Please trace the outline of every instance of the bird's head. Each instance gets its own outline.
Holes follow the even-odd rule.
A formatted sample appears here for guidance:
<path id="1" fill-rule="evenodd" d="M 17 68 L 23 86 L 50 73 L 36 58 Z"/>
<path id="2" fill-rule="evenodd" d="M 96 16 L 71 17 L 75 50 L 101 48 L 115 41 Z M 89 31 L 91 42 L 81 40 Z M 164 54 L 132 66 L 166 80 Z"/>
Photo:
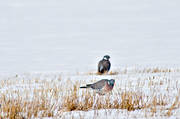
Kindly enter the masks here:
<path id="1" fill-rule="evenodd" d="M 110 58 L 110 56 L 108 55 L 106 55 L 102 58 L 105 60 L 109 60 Z"/>
<path id="2" fill-rule="evenodd" d="M 115 80 L 114 79 L 110 79 L 109 81 L 108 79 L 108 84 L 113 87 L 115 83 Z"/>

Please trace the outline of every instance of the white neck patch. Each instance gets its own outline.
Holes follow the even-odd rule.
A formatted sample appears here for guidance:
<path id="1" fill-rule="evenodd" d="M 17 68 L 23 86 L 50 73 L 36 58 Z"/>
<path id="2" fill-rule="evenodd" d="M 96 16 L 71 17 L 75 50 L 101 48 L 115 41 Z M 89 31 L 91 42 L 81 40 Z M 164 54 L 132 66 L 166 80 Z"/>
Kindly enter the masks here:
<path id="1" fill-rule="evenodd" d="M 103 59 L 105 60 L 109 60 L 105 57 Z"/>

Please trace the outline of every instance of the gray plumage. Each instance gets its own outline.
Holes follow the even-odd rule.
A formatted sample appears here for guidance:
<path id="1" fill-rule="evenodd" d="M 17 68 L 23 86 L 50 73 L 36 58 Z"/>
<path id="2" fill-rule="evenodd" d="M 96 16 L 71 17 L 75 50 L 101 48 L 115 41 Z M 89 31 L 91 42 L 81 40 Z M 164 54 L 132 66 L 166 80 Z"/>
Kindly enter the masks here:
<path id="1" fill-rule="evenodd" d="M 114 86 L 115 82 L 115 80 L 113 79 L 107 80 L 109 79 L 103 79 L 101 80 L 96 82 L 92 84 L 88 84 L 85 86 L 79 87 L 82 88 L 91 88 L 95 90 L 100 94 L 104 94 L 112 90 Z"/>
<path id="2" fill-rule="evenodd" d="M 91 84 L 87 84 L 86 86 L 82 87 L 79 88 L 89 88 L 96 89 L 100 89 L 104 86 L 106 81 L 108 81 L 108 79 L 103 79 L 95 83 Z"/>
<path id="3" fill-rule="evenodd" d="M 111 66 L 110 60 L 109 62 L 110 56 L 109 55 L 105 55 L 102 60 L 99 61 L 98 66 L 98 72 L 101 73 L 105 73 L 109 71 Z"/>

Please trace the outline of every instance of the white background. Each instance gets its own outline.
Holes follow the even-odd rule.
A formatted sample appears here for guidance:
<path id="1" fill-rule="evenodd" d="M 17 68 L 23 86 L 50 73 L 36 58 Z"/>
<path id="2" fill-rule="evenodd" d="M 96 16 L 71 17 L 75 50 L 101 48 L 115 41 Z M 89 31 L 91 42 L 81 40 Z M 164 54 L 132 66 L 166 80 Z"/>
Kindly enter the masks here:
<path id="1" fill-rule="evenodd" d="M 96 70 L 98 61 L 105 55 L 108 54 L 111 56 L 112 68 L 124 66 L 141 65 L 145 65 L 178 66 L 180 63 L 180 0 L 137 0 L 139 1 L 131 0 L 52 0 L 31 0 L 27 1 L 23 0 L 1 0 L 0 3 L 0 72 L 17 72 L 40 71 L 77 71 Z"/>

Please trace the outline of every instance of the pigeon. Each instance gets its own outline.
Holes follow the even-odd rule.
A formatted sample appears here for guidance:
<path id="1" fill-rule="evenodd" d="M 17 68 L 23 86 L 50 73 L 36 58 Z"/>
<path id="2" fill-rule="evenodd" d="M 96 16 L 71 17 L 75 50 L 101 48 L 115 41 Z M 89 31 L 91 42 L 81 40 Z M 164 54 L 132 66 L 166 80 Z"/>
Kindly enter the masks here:
<path id="1" fill-rule="evenodd" d="M 104 95 L 109 92 L 112 91 L 113 88 L 115 83 L 115 80 L 113 79 L 107 80 L 109 79 L 101 79 L 101 80 L 92 84 L 88 84 L 85 86 L 79 87 L 82 88 L 92 88 L 90 89 L 96 90 L 97 93 L 101 95 Z"/>
<path id="2" fill-rule="evenodd" d="M 111 65 L 110 60 L 109 62 L 110 56 L 109 55 L 105 55 L 102 60 L 99 61 L 98 68 L 98 73 L 103 74 L 103 73 L 107 73 L 110 69 Z"/>

